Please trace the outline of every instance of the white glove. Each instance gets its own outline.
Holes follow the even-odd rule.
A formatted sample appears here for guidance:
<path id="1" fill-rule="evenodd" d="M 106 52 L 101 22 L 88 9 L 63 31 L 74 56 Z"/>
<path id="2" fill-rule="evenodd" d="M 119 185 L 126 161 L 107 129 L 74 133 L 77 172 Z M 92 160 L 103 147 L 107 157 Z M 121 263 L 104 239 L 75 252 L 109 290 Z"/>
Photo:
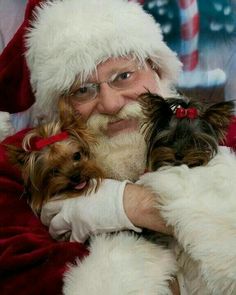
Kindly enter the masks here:
<path id="1" fill-rule="evenodd" d="M 98 192 L 85 196 L 81 196 L 64 200 L 55 200 L 49 202 L 43 206 L 41 214 L 41 222 L 49 227 L 49 232 L 53 238 L 58 239 L 69 232 L 71 232 L 70 241 L 74 241 L 83 242 L 91 235 L 128 229 L 138 232 L 142 230 L 134 226 L 130 221 L 126 215 L 123 206 L 123 195 L 124 189 L 128 181 L 124 181 L 122 182 L 110 179 L 102 180 L 101 186 L 99 188 Z"/>

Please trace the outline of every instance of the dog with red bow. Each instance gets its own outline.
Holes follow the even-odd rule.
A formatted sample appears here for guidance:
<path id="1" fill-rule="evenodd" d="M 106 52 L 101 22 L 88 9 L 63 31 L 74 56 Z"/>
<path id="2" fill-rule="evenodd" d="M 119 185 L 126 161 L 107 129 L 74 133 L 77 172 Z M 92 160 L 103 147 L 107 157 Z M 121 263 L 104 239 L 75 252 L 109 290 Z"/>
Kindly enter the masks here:
<path id="1" fill-rule="evenodd" d="M 234 112 L 234 103 L 231 101 L 226 101 L 210 105 L 205 104 L 195 100 L 191 100 L 185 97 L 179 98 L 169 98 L 165 99 L 157 95 L 149 94 L 145 94 L 139 99 L 145 115 L 145 128 L 146 140 L 148 147 L 147 159 L 148 163 L 148 167 L 152 172 L 165 165 L 176 166 L 185 164 L 189 167 L 194 167 L 207 164 L 217 153 L 219 144 L 223 142 L 226 133 Z"/>
<path id="2" fill-rule="evenodd" d="M 176 239 L 171 239 L 169 247 L 174 251 L 179 270 L 177 276 L 182 294 L 234 294 L 235 287 L 234 283 L 229 289 L 225 283 L 228 274 L 222 265 L 222 260 L 214 255 L 214 247 L 218 247 L 218 242 L 221 237 L 234 235 L 227 218 L 235 214 L 236 202 L 236 156 L 234 150 L 220 144 L 224 142 L 226 133 L 233 116 L 234 104 L 231 100 L 208 105 L 202 102 L 189 99 L 185 97 L 165 98 L 147 92 L 139 98 L 145 116 L 144 131 L 148 148 L 147 157 L 148 172 L 141 176 L 138 183 L 152 190 L 156 195 L 156 205 L 167 224 L 173 228 L 173 234 Z M 221 247 L 221 252 L 225 265 L 234 265 L 226 247 Z M 215 224 L 221 224 L 213 235 L 210 229 L 215 228 Z M 232 283 L 235 282 L 235 274 L 232 274 Z M 214 281 L 214 285 L 208 283 Z"/>
<path id="3" fill-rule="evenodd" d="M 97 190 L 101 180 L 104 177 L 103 172 L 98 166 L 92 153 L 89 148 L 96 144 L 95 137 L 88 129 L 85 123 L 82 119 L 74 115 L 71 107 L 62 99 L 59 103 L 60 120 L 42 124 L 27 133 L 22 142 L 22 147 L 11 146 L 7 146 L 7 148 L 10 160 L 20 168 L 23 176 L 25 191 L 29 198 L 29 203 L 35 213 L 39 214 L 44 203 L 53 198 L 68 198 L 88 193 L 94 189 Z"/>

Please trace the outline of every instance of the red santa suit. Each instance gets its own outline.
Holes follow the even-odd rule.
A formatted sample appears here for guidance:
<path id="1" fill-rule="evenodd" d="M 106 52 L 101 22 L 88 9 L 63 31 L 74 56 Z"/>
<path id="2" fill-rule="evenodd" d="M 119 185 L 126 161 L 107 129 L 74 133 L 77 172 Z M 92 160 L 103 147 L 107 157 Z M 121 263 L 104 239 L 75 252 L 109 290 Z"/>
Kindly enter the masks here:
<path id="1" fill-rule="evenodd" d="M 186 169 L 177 168 L 174 173 L 164 170 L 157 174 L 147 174 L 140 180 L 146 185 L 150 186 L 161 194 L 163 201 L 162 213 L 169 224 L 173 225 L 178 242 L 176 259 L 176 253 L 150 243 L 132 234 L 122 233 L 112 236 L 102 235 L 94 238 L 89 249 L 81 243 L 61 242 L 54 241 L 49 235 L 47 229 L 33 213 L 27 203 L 19 171 L 10 164 L 6 155 L 4 144 L 20 144 L 25 133 L 24 131 L 7 138 L 1 145 L 0 154 L 0 197 L 1 205 L 0 268 L 1 272 L 0 285 L 1 294 L 60 294 L 63 289 L 64 294 L 83 294 L 90 295 L 97 294 L 170 294 L 167 281 L 181 268 L 185 285 L 190 286 L 191 294 L 234 294 L 236 277 L 235 263 L 236 255 L 234 248 L 235 230 L 235 208 L 229 175 L 233 177 L 235 159 L 228 151 L 220 153 L 209 165 L 198 173 L 194 168 L 189 177 Z M 158 26 L 152 18 L 142 11 L 138 4 L 130 4 L 127 14 L 116 15 L 120 25 L 111 27 L 116 29 L 97 52 L 94 51 L 102 33 L 106 32 L 109 26 L 102 28 L 87 49 L 92 48 L 92 52 L 82 51 L 80 43 L 73 43 L 74 48 L 68 45 L 73 36 L 77 36 L 83 29 L 75 24 L 82 19 L 82 15 L 71 18 L 64 16 L 66 2 L 76 6 L 80 2 L 85 6 L 87 1 L 69 0 L 55 1 L 57 7 L 47 25 L 53 29 L 50 33 L 44 25 L 47 18 L 46 7 L 53 8 L 55 4 L 48 4 L 37 10 L 38 15 L 36 23 L 30 24 L 33 8 L 43 1 L 29 0 L 24 22 L 0 58 L 0 117 L 3 137 L 13 131 L 9 114 L 27 110 L 33 105 L 33 117 L 39 114 L 50 117 L 56 97 L 56 93 L 71 86 L 77 73 L 81 73 L 85 76 L 95 68 L 98 62 L 104 60 L 110 56 L 119 56 L 134 52 L 141 61 L 148 57 L 161 69 L 163 82 L 168 85 L 176 81 L 180 67 L 175 55 L 164 43 Z M 111 0 L 107 4 L 109 13 L 122 10 L 126 11 L 127 2 Z M 236 143 L 236 121 L 230 127 L 226 143 L 233 147 Z M 60 26 L 60 31 L 55 30 L 62 20 L 72 23 L 75 30 L 62 31 L 66 27 Z M 99 15 L 103 17 L 102 7 L 96 9 L 96 26 L 100 25 Z M 36 31 L 31 31 L 25 44 L 25 34 L 29 26 L 36 27 Z M 87 45 L 87 34 L 84 28 L 83 40 L 76 39 Z M 217 189 L 217 194 L 205 192 L 213 187 Z M 143 20 L 142 30 L 137 28 L 141 16 Z M 74 50 L 66 57 L 65 51 L 68 47 Z M 154 177 L 164 184 L 156 187 Z M 201 189 L 200 206 L 198 200 L 197 189 Z M 134 19 L 134 26 L 129 23 L 130 14 Z M 195 292 L 198 283 L 201 287 L 201 293 Z M 91 21 L 95 19 L 94 11 L 90 11 Z M 128 38 L 123 34 L 127 29 L 130 33 Z M 111 36 L 114 40 L 114 47 L 110 46 Z M 91 0 L 92 5 L 99 5 L 97 1 Z M 59 37 L 65 33 L 62 44 Z M 108 23 L 114 20 L 108 15 Z M 224 177 L 228 180 L 224 183 L 220 183 Z M 80 58 L 74 59 L 77 52 Z M 108 48 L 106 57 L 103 52 Z M 203 175 L 209 175 L 209 180 Z M 140 35 L 136 38 L 137 30 Z M 184 268 L 187 263 L 191 266 Z M 24 55 L 26 51 L 27 63 Z M 71 63 L 72 67 L 65 67 Z"/>

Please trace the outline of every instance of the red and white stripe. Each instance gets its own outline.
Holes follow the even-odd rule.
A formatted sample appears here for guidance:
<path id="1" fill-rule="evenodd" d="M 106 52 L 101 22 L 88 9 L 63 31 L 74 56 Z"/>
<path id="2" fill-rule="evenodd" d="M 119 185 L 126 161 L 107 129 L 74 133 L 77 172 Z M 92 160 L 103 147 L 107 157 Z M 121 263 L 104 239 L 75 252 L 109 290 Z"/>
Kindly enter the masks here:
<path id="1" fill-rule="evenodd" d="M 184 71 L 194 71 L 198 65 L 199 57 L 198 45 L 199 29 L 199 15 L 198 11 L 197 0 L 178 0 L 178 3 L 180 11 L 181 33 L 181 43 L 180 58 L 183 64 Z"/>
<path id="2" fill-rule="evenodd" d="M 128 1 L 140 3 L 142 6 L 144 4 L 145 0 L 128 0 Z"/>

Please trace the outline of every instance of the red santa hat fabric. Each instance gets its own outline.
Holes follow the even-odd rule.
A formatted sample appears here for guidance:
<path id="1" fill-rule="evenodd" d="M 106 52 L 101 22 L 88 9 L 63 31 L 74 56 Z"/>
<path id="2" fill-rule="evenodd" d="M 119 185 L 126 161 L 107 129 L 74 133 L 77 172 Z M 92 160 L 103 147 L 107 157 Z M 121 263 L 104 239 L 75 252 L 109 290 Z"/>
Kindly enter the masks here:
<path id="1" fill-rule="evenodd" d="M 24 53 L 25 51 L 24 36 L 32 18 L 32 13 L 35 6 L 39 4 L 43 0 L 29 0 L 27 7 L 26 6 L 25 18 L 21 26 L 16 33 L 12 39 L 4 50 L 0 57 L 0 111 L 5 112 L 14 113 L 26 110 L 33 104 L 35 99 L 31 89 L 29 78 L 29 71 L 25 60 Z"/>

